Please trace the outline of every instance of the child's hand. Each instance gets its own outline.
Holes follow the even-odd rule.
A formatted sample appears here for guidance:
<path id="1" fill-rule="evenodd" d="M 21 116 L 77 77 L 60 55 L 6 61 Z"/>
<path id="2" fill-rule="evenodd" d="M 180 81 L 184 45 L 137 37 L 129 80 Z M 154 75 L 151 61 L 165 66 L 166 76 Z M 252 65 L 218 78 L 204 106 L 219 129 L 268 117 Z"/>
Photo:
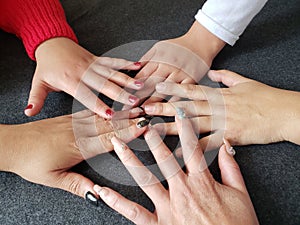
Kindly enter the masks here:
<path id="1" fill-rule="evenodd" d="M 184 35 L 178 38 L 159 42 L 139 60 L 145 64 L 142 70 L 137 74 L 136 79 L 142 79 L 146 80 L 144 89 L 135 93 L 136 96 L 140 98 L 146 98 L 152 95 L 152 97 L 145 102 L 147 103 L 161 101 L 165 96 L 157 93 L 152 94 L 154 90 L 156 84 L 163 81 L 179 83 L 197 83 L 206 73 L 211 65 L 212 61 L 219 51 L 224 47 L 225 43 L 207 30 L 203 26 L 196 21 L 189 31 Z"/>
<path id="2" fill-rule="evenodd" d="M 142 67 L 140 63 L 134 63 L 126 60 L 120 59 L 101 57 L 97 57 L 92 54 L 71 40 L 66 38 L 54 38 L 44 42 L 38 47 L 36 51 L 37 67 L 33 79 L 27 108 L 25 110 L 26 116 L 32 116 L 39 113 L 49 92 L 56 91 L 63 91 L 71 95 L 91 110 L 96 113 L 105 118 L 111 118 L 113 114 L 112 110 L 93 93 L 92 89 L 126 105 L 138 105 L 139 99 L 125 91 L 122 87 L 126 87 L 131 89 L 138 90 L 143 87 L 143 83 L 124 74 L 117 71 L 121 69 L 132 70 L 138 70 Z"/>

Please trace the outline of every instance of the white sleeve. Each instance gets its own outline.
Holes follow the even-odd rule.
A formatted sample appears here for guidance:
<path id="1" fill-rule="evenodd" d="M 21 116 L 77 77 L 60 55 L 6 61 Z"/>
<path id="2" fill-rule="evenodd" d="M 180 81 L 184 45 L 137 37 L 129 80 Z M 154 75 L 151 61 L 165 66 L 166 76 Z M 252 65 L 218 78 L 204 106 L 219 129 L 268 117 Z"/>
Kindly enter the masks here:
<path id="1" fill-rule="evenodd" d="M 263 7 L 266 4 L 267 0 L 207 0 L 203 7 L 198 12 L 194 18 L 200 23 L 207 29 L 219 38 L 231 45 L 234 45 L 246 28 L 251 21 L 254 17 Z"/>

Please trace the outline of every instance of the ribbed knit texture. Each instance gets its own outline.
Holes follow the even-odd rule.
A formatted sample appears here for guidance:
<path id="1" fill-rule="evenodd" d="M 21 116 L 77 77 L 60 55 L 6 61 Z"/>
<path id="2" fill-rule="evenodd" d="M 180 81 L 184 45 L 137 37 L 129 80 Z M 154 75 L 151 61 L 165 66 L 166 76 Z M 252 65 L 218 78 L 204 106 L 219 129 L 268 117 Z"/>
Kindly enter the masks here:
<path id="1" fill-rule="evenodd" d="M 46 40 L 56 37 L 66 37 L 71 39 L 77 43 L 77 39 L 71 27 L 68 25 L 63 8 L 58 0 L 0 0 L 0 27 L 7 32 L 13 33 L 22 39 L 23 43 L 28 54 L 31 59 L 35 60 L 35 51 L 40 44 Z"/>

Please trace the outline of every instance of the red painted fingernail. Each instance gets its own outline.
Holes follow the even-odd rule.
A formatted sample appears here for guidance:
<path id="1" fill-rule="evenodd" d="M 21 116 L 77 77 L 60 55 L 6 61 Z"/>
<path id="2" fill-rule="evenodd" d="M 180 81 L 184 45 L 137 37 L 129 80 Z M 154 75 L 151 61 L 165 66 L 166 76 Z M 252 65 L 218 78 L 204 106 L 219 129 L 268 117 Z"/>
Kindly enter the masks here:
<path id="1" fill-rule="evenodd" d="M 134 65 L 137 66 L 142 66 L 142 63 L 140 62 L 135 62 Z"/>
<path id="2" fill-rule="evenodd" d="M 105 113 L 106 113 L 107 116 L 112 117 L 113 117 L 114 113 L 111 109 L 107 109 Z"/>
<path id="3" fill-rule="evenodd" d="M 129 102 L 133 104 L 137 102 L 139 99 L 135 96 L 131 96 L 133 95 L 129 96 Z"/>
<path id="4" fill-rule="evenodd" d="M 145 84 L 141 81 L 135 81 L 134 84 L 138 87 L 143 87 L 144 85 Z"/>
<path id="5" fill-rule="evenodd" d="M 32 106 L 34 105 L 30 104 L 24 109 L 27 110 L 32 109 L 34 107 Z"/>

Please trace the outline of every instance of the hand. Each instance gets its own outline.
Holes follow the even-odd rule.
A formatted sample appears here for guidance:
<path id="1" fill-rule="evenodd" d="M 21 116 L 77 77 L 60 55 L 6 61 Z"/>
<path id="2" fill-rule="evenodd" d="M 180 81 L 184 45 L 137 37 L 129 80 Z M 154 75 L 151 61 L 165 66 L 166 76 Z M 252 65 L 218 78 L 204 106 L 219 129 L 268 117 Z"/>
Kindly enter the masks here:
<path id="1" fill-rule="evenodd" d="M 91 89 L 93 89 L 119 102 L 133 106 L 138 105 L 139 99 L 125 91 L 120 87 L 125 87 L 137 90 L 143 88 L 143 83 L 124 74 L 116 71 L 121 69 L 132 70 L 137 70 L 141 68 L 141 64 L 119 59 L 100 57 L 95 56 L 71 40 L 66 38 L 53 38 L 44 42 L 38 47 L 36 51 L 37 67 L 33 78 L 32 85 L 27 107 L 24 112 L 28 116 L 36 115 L 42 108 L 45 100 L 49 92 L 56 91 L 63 91 L 71 95 L 91 110 L 96 113 L 105 118 L 112 118 L 113 111 L 94 94 Z"/>
<path id="2" fill-rule="evenodd" d="M 189 31 L 184 35 L 178 38 L 168 40 L 159 42 L 148 52 L 142 58 L 140 61 L 145 65 L 135 78 L 145 80 L 145 87 L 143 90 L 137 91 L 135 95 L 141 99 L 147 98 L 152 94 L 152 97 L 145 102 L 146 103 L 161 101 L 166 96 L 157 93 L 151 94 L 155 89 L 155 84 L 163 81 L 179 83 L 197 83 L 208 71 L 214 58 L 223 47 L 226 44 L 207 30 L 199 23 L 195 22 Z"/>
<path id="3" fill-rule="evenodd" d="M 209 148 L 215 148 L 221 145 L 223 134 L 233 145 L 264 144 L 274 142 L 289 141 L 300 144 L 299 136 L 300 128 L 300 103 L 300 93 L 278 89 L 241 76 L 233 72 L 224 70 L 222 71 L 211 71 L 207 74 L 211 80 L 217 82 L 221 82 L 230 88 L 225 88 L 215 89 L 198 85 L 181 85 L 169 83 L 161 83 L 156 86 L 156 90 L 162 94 L 191 99 L 192 101 L 185 101 L 169 103 L 158 103 L 145 106 L 145 113 L 152 115 L 174 116 L 176 113 L 175 107 L 181 107 L 185 109 L 188 116 L 193 117 L 192 121 L 196 130 L 202 133 L 213 132 L 215 133 L 200 140 L 201 147 L 206 148 L 209 141 L 212 146 Z M 169 134 L 173 134 L 177 133 L 175 123 L 166 126 L 158 125 L 162 129 Z"/>
<path id="4" fill-rule="evenodd" d="M 167 180 L 169 188 L 166 190 L 156 177 L 144 166 L 127 146 L 117 138 L 112 139 L 116 153 L 138 184 L 154 203 L 155 209 L 153 214 L 140 205 L 125 198 L 111 189 L 106 187 L 102 187 L 95 185 L 94 189 L 105 203 L 112 208 L 117 211 L 136 224 L 231 224 L 237 225 L 241 224 L 258 224 L 255 212 L 242 177 L 239 167 L 232 155 L 233 151 L 229 143 L 225 141 L 226 145 L 222 146 L 219 153 L 219 163 L 223 185 L 215 181 L 208 169 L 206 163 L 202 150 L 199 146 L 192 125 L 188 119 L 177 116 L 176 121 L 182 146 L 184 159 L 187 171 L 186 173 L 182 170 L 169 149 L 165 145 L 155 129 L 151 129 L 145 134 L 145 138 L 155 158 L 162 173 Z"/>
<path id="5" fill-rule="evenodd" d="M 82 197 L 89 191 L 93 193 L 93 182 L 87 178 L 69 170 L 74 166 L 84 160 L 97 155 L 113 150 L 113 146 L 111 143 L 111 137 L 117 136 L 126 142 L 133 140 L 142 134 L 146 128 L 138 128 L 136 125 L 138 119 L 128 120 L 108 121 L 87 110 L 71 115 L 63 116 L 20 125 L 4 125 L 0 126 L 0 135 L 1 139 L 0 148 L 1 153 L 0 164 L 1 171 L 12 172 L 31 182 L 65 190 Z"/>

